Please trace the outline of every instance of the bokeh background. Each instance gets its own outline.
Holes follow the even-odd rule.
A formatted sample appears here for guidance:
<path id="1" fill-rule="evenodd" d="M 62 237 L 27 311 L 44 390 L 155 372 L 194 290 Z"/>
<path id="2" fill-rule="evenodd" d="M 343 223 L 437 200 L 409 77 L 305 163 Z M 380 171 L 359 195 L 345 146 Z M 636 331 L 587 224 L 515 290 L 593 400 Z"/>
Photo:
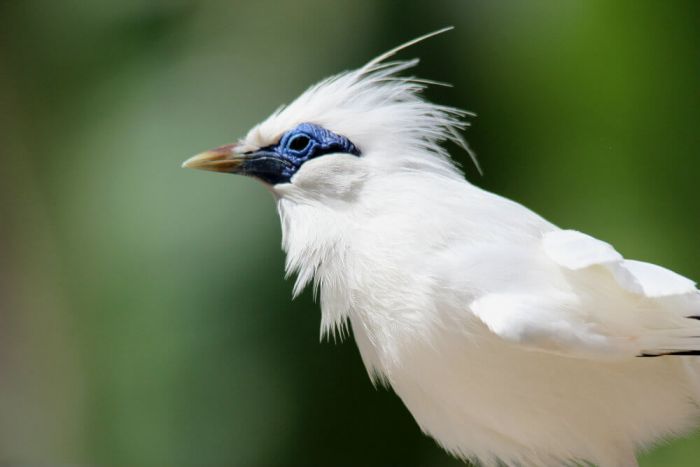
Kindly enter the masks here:
<path id="1" fill-rule="evenodd" d="M 656 262 L 700 279 L 698 183 L 700 135 L 700 4 L 696 1 L 375 1 L 71 0 L 0 1 L 0 462 L 25 464 L 156 465 L 347 465 L 460 466 L 420 432 L 395 395 L 371 387 L 353 343 L 319 343 L 319 312 L 309 292 L 291 303 L 291 282 L 284 280 L 279 226 L 271 196 L 253 180 L 181 170 L 180 162 L 197 151 L 235 140 L 252 125 L 323 76 L 354 67 L 401 42 L 450 24 L 457 29 L 406 51 L 402 57 L 421 56 L 420 76 L 455 83 L 454 89 L 430 89 L 429 98 L 479 113 L 466 136 L 479 155 L 486 176 L 478 176 L 463 153 L 455 152 L 472 182 L 523 202 L 560 225 L 583 230 L 615 244 L 627 256 Z M 666 444 L 641 458 L 643 466 L 695 466 L 700 458 L 700 436 Z"/>

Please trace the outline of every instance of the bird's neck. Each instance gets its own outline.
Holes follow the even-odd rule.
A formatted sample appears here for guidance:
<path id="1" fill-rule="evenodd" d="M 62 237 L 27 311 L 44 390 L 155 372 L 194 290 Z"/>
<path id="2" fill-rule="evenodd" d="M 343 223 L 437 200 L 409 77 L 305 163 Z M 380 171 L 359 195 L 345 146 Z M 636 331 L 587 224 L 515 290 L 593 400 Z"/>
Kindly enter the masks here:
<path id="1" fill-rule="evenodd" d="M 365 194 L 348 205 L 280 198 L 278 205 L 283 235 L 283 247 L 287 254 L 286 269 L 288 275 L 297 274 L 294 290 L 295 297 L 312 281 L 320 301 L 322 316 L 322 334 L 328 334 L 345 327 L 346 318 L 353 317 L 363 320 L 392 323 L 400 314 L 412 315 L 415 311 L 406 306 L 406 297 L 415 297 L 408 302 L 417 304 L 421 301 L 416 297 L 428 283 L 419 272 L 424 270 L 423 262 L 429 259 L 436 250 L 444 247 L 453 231 L 434 220 L 441 218 L 451 219 L 450 210 L 445 211 L 445 196 L 440 195 L 442 183 L 425 187 L 432 179 L 404 176 L 397 180 L 383 179 L 382 183 L 365 185 Z M 378 324 L 368 322 L 366 327 L 376 329 Z M 425 222 L 426 218 L 432 218 L 433 222 Z"/>
<path id="2" fill-rule="evenodd" d="M 352 255 L 350 253 L 352 232 L 354 228 L 352 213 L 330 208 L 317 204 L 298 203 L 280 199 L 277 204 L 282 226 L 282 246 L 287 255 L 285 268 L 288 275 L 297 274 L 293 292 L 296 297 L 308 284 L 313 282 L 314 289 L 318 294 L 322 311 L 322 330 L 324 334 L 333 333 L 344 325 L 349 312 L 350 297 L 348 297 L 347 272 Z"/>

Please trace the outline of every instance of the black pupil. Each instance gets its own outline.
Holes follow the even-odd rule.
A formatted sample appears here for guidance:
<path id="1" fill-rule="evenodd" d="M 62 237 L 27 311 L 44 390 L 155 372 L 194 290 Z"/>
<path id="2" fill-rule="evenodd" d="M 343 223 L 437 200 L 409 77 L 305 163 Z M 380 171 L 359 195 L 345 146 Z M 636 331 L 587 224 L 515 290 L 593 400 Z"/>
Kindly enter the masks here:
<path id="1" fill-rule="evenodd" d="M 293 138 L 290 142 L 288 147 L 292 150 L 297 151 L 302 151 L 308 146 L 309 142 L 309 137 L 302 135 L 300 135 Z"/>

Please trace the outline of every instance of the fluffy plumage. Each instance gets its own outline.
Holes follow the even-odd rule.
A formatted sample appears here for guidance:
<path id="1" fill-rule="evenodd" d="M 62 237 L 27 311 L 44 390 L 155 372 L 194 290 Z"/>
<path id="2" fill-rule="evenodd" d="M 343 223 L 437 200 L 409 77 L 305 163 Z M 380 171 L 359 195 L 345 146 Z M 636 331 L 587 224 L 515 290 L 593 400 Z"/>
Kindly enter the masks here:
<path id="1" fill-rule="evenodd" d="M 427 102 L 419 94 L 429 82 L 399 75 L 418 61 L 387 61 L 400 47 L 357 69 L 323 80 L 251 130 L 237 146 L 238 154 L 275 144 L 285 132 L 306 121 L 348 138 L 363 155 L 331 154 L 305 162 L 289 182 L 269 187 L 277 199 L 289 274 L 297 273 L 294 295 L 312 281 L 320 296 L 322 334 L 334 333 L 349 324 L 371 378 L 393 387 L 423 430 L 454 455 L 495 466 L 499 460 L 510 465 L 535 466 L 571 464 L 585 460 L 603 466 L 635 466 L 635 451 L 663 438 L 684 434 L 695 425 L 698 414 L 698 365 L 694 357 L 638 357 L 700 350 L 700 308 L 700 295 L 693 282 L 661 267 L 626 260 L 609 245 L 579 232 L 562 230 L 519 204 L 484 191 L 465 181 L 441 144 L 447 139 L 466 147 L 460 135 L 468 112 Z"/>

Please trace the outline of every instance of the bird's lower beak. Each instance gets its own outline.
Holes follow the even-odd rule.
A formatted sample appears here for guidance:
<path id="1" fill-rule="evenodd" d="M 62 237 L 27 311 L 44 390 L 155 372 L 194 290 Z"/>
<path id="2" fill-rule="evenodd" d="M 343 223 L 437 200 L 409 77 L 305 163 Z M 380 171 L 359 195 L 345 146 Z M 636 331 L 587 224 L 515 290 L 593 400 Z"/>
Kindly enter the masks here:
<path id="1" fill-rule="evenodd" d="M 198 169 L 218 172 L 231 173 L 239 173 L 243 165 L 247 158 L 245 154 L 238 152 L 236 144 L 229 144 L 206 151 L 196 155 L 186 160 L 181 166 L 187 168 Z"/>

